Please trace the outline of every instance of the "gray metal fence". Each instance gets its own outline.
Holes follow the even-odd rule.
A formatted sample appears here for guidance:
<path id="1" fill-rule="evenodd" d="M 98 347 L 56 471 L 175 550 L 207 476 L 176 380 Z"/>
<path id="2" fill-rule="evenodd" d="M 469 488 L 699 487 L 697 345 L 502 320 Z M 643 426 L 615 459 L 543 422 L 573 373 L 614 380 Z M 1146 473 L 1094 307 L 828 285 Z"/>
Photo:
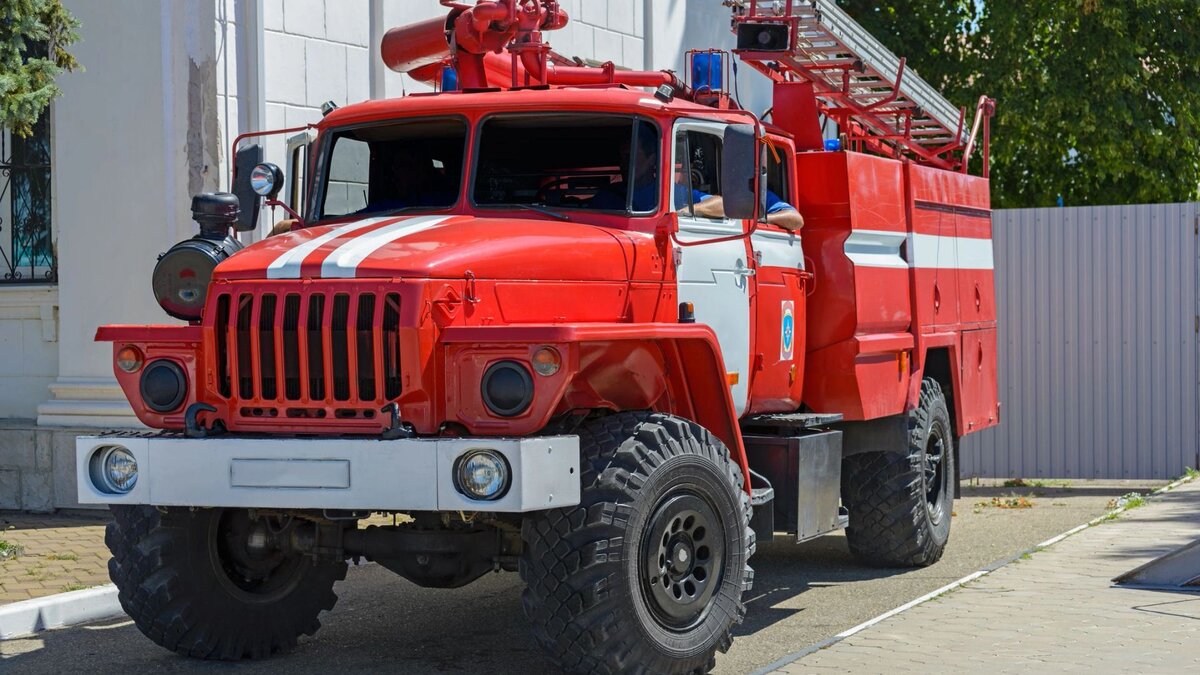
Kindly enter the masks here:
<path id="1" fill-rule="evenodd" d="M 993 213 L 999 319 L 1001 426 L 964 438 L 961 450 L 962 476 L 1163 479 L 1181 475 L 1185 467 L 1200 465 L 1198 388 L 1200 384 L 1200 308 L 1197 304 L 1200 275 L 1197 245 L 1200 204 L 1005 210 Z"/>

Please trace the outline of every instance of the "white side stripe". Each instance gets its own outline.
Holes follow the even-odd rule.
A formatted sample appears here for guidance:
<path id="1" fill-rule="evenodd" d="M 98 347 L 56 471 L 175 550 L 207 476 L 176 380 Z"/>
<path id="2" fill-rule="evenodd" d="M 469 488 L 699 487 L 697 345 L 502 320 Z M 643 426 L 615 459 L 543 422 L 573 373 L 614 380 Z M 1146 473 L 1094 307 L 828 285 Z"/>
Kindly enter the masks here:
<path id="1" fill-rule="evenodd" d="M 904 232 L 869 231 L 858 230 L 852 231 L 844 244 L 844 253 L 857 266 L 898 268 L 907 269 L 908 264 L 901 255 L 900 249 L 907 237 Z"/>
<path id="2" fill-rule="evenodd" d="M 267 279 L 299 279 L 301 274 L 301 266 L 305 258 L 325 244 L 343 235 L 375 225 L 391 218 L 371 218 L 348 225 L 338 227 L 320 236 L 305 242 L 285 252 L 269 265 L 267 272 Z"/>
<path id="3" fill-rule="evenodd" d="M 896 268 L 959 269 L 994 270 L 993 244 L 990 239 L 862 230 L 851 232 L 844 245 L 845 255 L 858 266 Z M 906 251 L 901 255 L 901 244 L 906 244 Z"/>
<path id="4" fill-rule="evenodd" d="M 321 273 L 322 278 L 355 278 L 357 271 L 357 267 L 368 257 L 386 245 L 402 237 L 429 229 L 445 221 L 449 217 L 425 216 L 411 218 L 397 222 L 356 238 L 342 245 L 327 257 L 323 263 Z"/>
<path id="5" fill-rule="evenodd" d="M 993 244 L 991 239 L 986 239 L 963 237 L 947 237 L 923 234 L 910 234 L 908 240 L 908 259 L 911 266 L 918 268 L 967 269 L 980 270 L 994 270 Z"/>

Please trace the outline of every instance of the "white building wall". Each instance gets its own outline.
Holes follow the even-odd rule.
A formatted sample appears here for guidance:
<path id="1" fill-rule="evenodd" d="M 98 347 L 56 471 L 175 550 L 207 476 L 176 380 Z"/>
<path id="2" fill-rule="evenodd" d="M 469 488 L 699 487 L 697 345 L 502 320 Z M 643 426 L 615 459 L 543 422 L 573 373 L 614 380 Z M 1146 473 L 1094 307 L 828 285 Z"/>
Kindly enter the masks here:
<path id="1" fill-rule="evenodd" d="M 49 386 L 56 378 L 58 371 L 58 292 L 57 286 L 28 286 L 6 287 L 0 286 L 0 418 L 19 418 L 30 419 L 36 417 L 38 404 L 45 400 Z"/>

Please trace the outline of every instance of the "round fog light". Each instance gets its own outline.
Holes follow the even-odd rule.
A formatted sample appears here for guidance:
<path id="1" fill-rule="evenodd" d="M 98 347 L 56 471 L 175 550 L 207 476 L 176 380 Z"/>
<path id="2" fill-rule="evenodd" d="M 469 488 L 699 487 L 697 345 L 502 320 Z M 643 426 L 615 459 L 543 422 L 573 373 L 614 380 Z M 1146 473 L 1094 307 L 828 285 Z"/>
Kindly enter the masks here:
<path id="1" fill-rule="evenodd" d="M 507 492 L 510 482 L 510 471 L 506 459 L 500 454 L 492 450 L 473 450 L 460 457 L 456 464 L 455 480 L 458 490 L 469 498 L 486 501 L 499 499 Z"/>
<path id="2" fill-rule="evenodd" d="M 127 449 L 121 446 L 108 446 L 97 451 L 93 456 L 90 469 L 93 484 L 102 491 L 111 494 L 126 494 L 133 490 L 137 482 L 138 476 L 138 465 L 132 453 Z"/>

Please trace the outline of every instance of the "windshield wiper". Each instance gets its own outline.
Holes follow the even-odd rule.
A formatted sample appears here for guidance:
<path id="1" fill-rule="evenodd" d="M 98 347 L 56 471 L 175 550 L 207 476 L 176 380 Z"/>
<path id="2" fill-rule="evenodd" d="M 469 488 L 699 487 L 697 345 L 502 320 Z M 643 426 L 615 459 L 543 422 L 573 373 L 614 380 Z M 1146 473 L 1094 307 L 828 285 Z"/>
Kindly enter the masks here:
<path id="1" fill-rule="evenodd" d="M 539 213 L 556 219 L 565 222 L 571 222 L 571 218 L 564 214 L 552 210 L 546 207 L 531 204 L 515 203 L 507 205 L 514 207 Z"/>

